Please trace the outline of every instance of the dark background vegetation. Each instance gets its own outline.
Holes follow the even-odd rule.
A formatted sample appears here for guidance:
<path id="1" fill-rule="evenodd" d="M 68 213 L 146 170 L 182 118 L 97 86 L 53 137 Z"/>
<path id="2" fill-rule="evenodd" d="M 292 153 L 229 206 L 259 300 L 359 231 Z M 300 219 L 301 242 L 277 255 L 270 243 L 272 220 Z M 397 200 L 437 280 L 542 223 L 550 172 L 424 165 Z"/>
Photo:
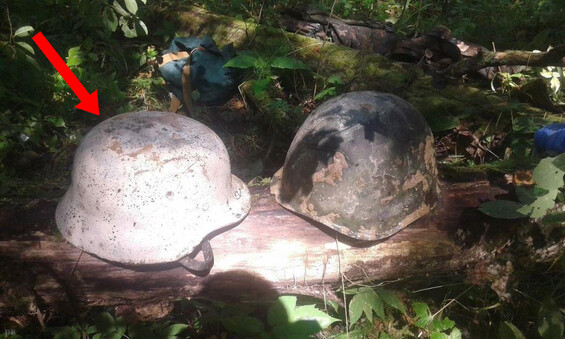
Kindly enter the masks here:
<path id="1" fill-rule="evenodd" d="M 233 1 L 105 0 L 79 1 L 73 0 L 14 1 L 0 0 L 0 202 L 18 201 L 36 197 L 59 197 L 65 190 L 73 151 L 90 127 L 104 119 L 123 112 L 142 110 L 167 110 L 168 94 L 162 79 L 155 75 L 147 63 L 161 52 L 175 34 L 176 26 L 162 19 L 164 13 L 170 15 L 182 5 L 195 4 L 236 18 L 275 25 L 281 8 L 304 5 L 302 1 L 238 0 Z M 459 329 L 466 336 L 483 337 L 504 334 L 519 339 L 522 330 L 529 337 L 563 335 L 563 311 L 565 296 L 563 270 L 559 271 L 559 262 L 549 267 L 530 267 L 528 273 L 515 284 L 516 297 L 507 303 L 490 289 L 465 283 L 461 277 L 446 277 L 440 281 L 406 281 L 386 286 L 400 291 L 401 299 L 390 299 L 382 306 L 385 311 L 371 323 L 365 315 L 352 330 L 374 338 L 387 332 L 393 337 L 422 335 L 439 338 L 457 335 L 453 329 Z M 313 4 L 342 17 L 391 21 L 397 32 L 408 35 L 424 32 L 438 25 L 449 27 L 457 38 L 499 50 L 509 49 L 538 50 L 565 43 L 565 0 L 453 0 L 431 1 L 322 0 Z M 277 116 L 254 115 L 241 109 L 241 98 L 236 96 L 229 105 L 219 108 L 199 108 L 194 117 L 211 125 L 222 138 L 228 147 L 236 174 L 248 179 L 258 175 L 269 176 L 284 160 L 284 152 L 303 119 L 319 101 L 305 93 L 299 100 L 283 95 L 272 103 L 281 114 Z M 247 311 L 245 321 L 227 321 L 237 313 L 224 304 L 207 302 L 178 305 L 171 317 L 164 322 L 144 325 L 161 334 L 173 323 L 186 324 L 167 333 L 185 333 L 193 336 L 223 333 L 250 335 L 249 328 L 237 327 L 238 323 L 256 324 L 265 321 L 266 305 L 258 305 Z M 30 38 L 41 30 L 89 91 L 98 90 L 100 103 L 100 118 L 73 108 L 79 101 Z M 94 309 L 91 314 L 77 315 L 77 319 L 60 320 L 46 327 L 75 326 L 60 328 L 71 337 L 88 328 L 88 324 L 111 323 L 89 330 L 92 335 L 115 325 L 112 315 Z M 375 298 L 369 291 L 356 289 L 350 293 L 360 300 Z M 445 299 L 456 298 L 458 305 L 443 309 Z M 421 320 L 441 309 L 435 323 Z M 346 332 L 342 322 L 326 334 Z M 40 330 L 38 324 L 31 324 L 26 330 L 32 335 Z M 562 91 L 552 96 L 556 103 L 563 99 Z M 247 76 L 260 78 L 266 75 L 256 72 Z M 338 308 L 331 315 L 343 319 Z M 335 80 L 334 93 L 339 91 L 339 81 Z M 431 290 L 425 289 L 434 284 L 441 287 Z M 424 306 L 413 303 L 417 300 L 424 301 Z M 272 164 L 263 161 L 268 154 Z M 280 138 L 273 142 L 272 134 Z M 444 321 L 449 316 L 454 322 Z"/>

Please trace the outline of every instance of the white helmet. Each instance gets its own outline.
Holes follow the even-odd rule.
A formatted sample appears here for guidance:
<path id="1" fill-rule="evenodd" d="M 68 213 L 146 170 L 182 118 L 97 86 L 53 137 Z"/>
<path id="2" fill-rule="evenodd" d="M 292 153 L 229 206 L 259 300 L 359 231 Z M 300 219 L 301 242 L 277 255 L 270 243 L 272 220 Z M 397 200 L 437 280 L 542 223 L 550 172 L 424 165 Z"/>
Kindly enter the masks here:
<path id="1" fill-rule="evenodd" d="M 194 250 L 208 234 L 220 228 L 240 222 L 248 213 L 250 206 L 249 190 L 242 181 L 231 174 L 228 152 L 220 138 L 208 127 L 192 119 L 172 113 L 154 112 L 138 112 L 118 115 L 95 126 L 84 139 L 76 152 L 72 173 L 72 184 L 58 205 L 56 212 L 56 223 L 63 236 L 74 245 L 101 258 L 125 264 L 151 264 L 178 261 L 185 267 L 201 270 L 211 267 L 212 255 L 208 253 L 209 245 L 206 240 L 202 245 L 207 265 L 192 265 L 189 257 L 179 260 Z"/>

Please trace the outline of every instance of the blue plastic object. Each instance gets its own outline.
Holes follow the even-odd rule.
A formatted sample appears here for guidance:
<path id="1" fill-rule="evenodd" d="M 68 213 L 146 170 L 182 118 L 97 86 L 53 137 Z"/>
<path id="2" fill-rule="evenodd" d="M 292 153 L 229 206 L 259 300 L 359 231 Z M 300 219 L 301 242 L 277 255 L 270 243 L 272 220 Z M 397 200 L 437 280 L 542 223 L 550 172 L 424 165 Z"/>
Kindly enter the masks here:
<path id="1" fill-rule="evenodd" d="M 558 154 L 565 153 L 565 123 L 556 123 L 544 127 L 540 129 L 535 133 L 534 140 L 537 150 L 541 153 L 545 152 L 548 153 Z"/>

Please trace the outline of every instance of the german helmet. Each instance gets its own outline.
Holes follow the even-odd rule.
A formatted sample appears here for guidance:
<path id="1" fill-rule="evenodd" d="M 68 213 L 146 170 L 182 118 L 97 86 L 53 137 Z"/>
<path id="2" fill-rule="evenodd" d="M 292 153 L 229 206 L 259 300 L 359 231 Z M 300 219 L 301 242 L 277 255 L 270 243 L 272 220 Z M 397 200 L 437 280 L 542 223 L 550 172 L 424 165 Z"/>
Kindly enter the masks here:
<path id="1" fill-rule="evenodd" d="M 428 213 L 435 207 L 439 193 L 433 136 L 423 116 L 405 100 L 390 94 L 365 91 L 343 94 L 320 105 L 305 121 L 294 138 L 286 157 L 284 165 L 272 178 L 271 191 L 280 205 L 296 213 L 330 227 L 350 237 L 365 240 L 378 240 L 392 235 Z"/>
<path id="2" fill-rule="evenodd" d="M 95 126 L 86 136 L 76 151 L 72 172 L 72 183 L 58 205 L 56 212 L 56 223 L 62 235 L 75 246 L 106 260 L 132 265 L 163 263 L 177 261 L 189 269 L 204 270 L 210 268 L 213 260 L 210 246 L 205 237 L 215 230 L 241 222 L 250 209 L 250 198 L 248 189 L 245 184 L 231 173 L 228 153 L 220 138 L 206 126 L 192 119 L 172 113 L 154 112 L 137 112 L 118 115 Z M 197 264 L 187 257 L 201 242 L 205 264 Z"/>

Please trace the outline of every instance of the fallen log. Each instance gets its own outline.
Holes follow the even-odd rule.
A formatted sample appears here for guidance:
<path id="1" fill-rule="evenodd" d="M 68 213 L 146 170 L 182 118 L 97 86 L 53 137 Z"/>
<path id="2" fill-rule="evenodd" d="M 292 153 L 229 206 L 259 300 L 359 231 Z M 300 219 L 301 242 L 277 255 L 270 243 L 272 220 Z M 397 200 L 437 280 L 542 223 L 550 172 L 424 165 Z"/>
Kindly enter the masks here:
<path id="1" fill-rule="evenodd" d="M 280 207 L 269 192 L 268 187 L 252 187 L 253 205 L 248 217 L 240 224 L 228 230 L 212 235 L 210 241 L 215 253 L 215 263 L 208 275 L 198 276 L 175 264 L 132 267 L 126 267 L 103 261 L 68 244 L 58 233 L 54 221 L 56 202 L 43 200 L 24 206 L 0 206 L 0 256 L 3 293 L 0 298 L 0 309 L 9 307 L 15 298 L 22 298 L 21 289 L 27 289 L 39 304 L 56 312 L 76 312 L 84 307 L 132 305 L 138 306 L 168 303 L 175 299 L 205 296 L 224 300 L 243 299 L 252 300 L 271 299 L 282 293 L 302 294 L 337 299 L 330 290 L 341 284 L 342 277 L 348 282 L 405 278 L 444 272 L 456 272 L 484 259 L 482 252 L 474 247 L 457 244 L 457 229 L 475 229 L 480 234 L 485 231 L 483 224 L 484 216 L 474 209 L 483 201 L 503 193 L 502 189 L 491 186 L 485 181 L 462 183 L 443 183 L 440 205 L 433 215 L 425 217 L 384 241 L 376 242 L 359 242 L 342 236 L 322 225 L 315 224 Z"/>

